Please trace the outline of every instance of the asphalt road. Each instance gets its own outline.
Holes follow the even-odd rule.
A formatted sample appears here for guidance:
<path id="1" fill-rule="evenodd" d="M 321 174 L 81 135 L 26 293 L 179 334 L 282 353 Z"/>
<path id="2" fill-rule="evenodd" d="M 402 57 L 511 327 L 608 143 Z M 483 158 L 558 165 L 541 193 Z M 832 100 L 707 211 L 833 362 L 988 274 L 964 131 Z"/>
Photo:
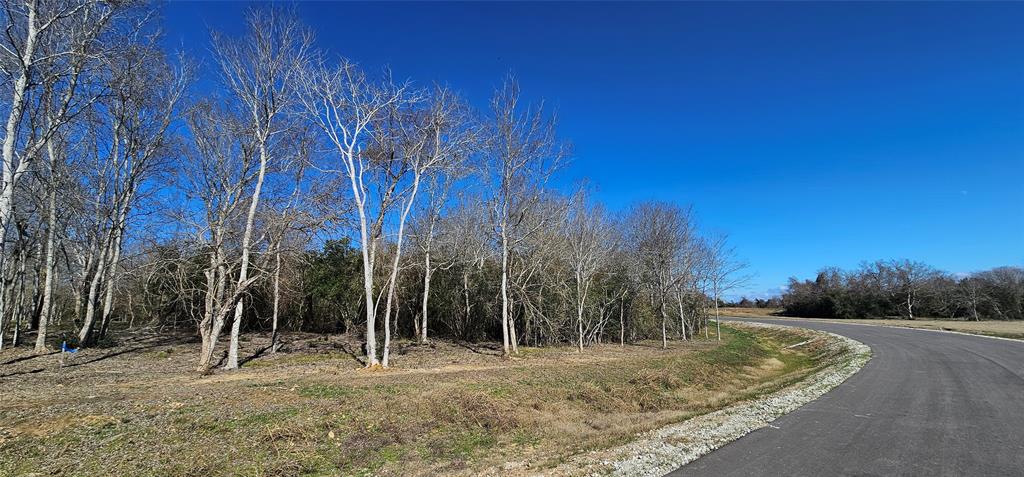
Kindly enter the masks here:
<path id="1" fill-rule="evenodd" d="M 756 320 L 829 331 L 861 341 L 873 349 L 873 357 L 864 368 L 832 391 L 791 413 L 669 474 L 675 476 L 819 476 L 842 475 L 873 476 L 915 475 L 928 476 L 942 475 L 955 476 L 1004 475 L 1024 476 L 1024 343 L 940 332 L 834 323 Z"/>

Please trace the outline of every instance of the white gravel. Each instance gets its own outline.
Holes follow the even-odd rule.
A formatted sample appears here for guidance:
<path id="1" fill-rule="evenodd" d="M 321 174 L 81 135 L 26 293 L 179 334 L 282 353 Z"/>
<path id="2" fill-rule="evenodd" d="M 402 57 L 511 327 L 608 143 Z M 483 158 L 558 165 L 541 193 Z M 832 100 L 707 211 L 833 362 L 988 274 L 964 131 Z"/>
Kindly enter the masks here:
<path id="1" fill-rule="evenodd" d="M 642 476 L 661 476 L 757 429 L 767 426 L 774 420 L 821 396 L 847 379 L 863 367 L 871 357 L 871 348 L 858 341 L 831 333 L 814 331 L 830 337 L 828 346 L 844 346 L 851 351 L 841 359 L 797 384 L 754 400 L 741 403 L 673 425 L 640 435 L 637 440 L 619 447 L 582 456 L 567 464 L 577 472 L 564 467 L 555 474 L 575 474 L 581 470 L 591 475 Z M 775 327 L 789 328 L 781 325 L 746 322 L 738 326 Z"/>

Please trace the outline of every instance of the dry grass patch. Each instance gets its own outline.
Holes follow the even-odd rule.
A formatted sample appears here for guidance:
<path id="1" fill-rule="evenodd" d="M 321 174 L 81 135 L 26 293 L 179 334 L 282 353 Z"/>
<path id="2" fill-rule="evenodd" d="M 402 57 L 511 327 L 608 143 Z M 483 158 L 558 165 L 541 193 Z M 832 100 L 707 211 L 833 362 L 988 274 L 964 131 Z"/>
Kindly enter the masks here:
<path id="1" fill-rule="evenodd" d="M 24 356 L 11 353 L 0 355 L 4 399 L 0 403 L 0 475 L 44 474 L 85 475 L 403 475 L 472 474 L 491 471 L 536 472 L 556 465 L 574 454 L 626 442 L 640 432 L 670 424 L 785 385 L 806 376 L 828 357 L 812 343 L 789 351 L 784 347 L 807 339 L 801 331 L 725 329 L 724 341 L 674 342 L 667 351 L 650 342 L 627 346 L 602 345 L 578 354 L 571 348 L 530 348 L 521 358 L 503 362 L 495 345 L 441 342 L 427 346 L 401 343 L 392 371 L 366 372 L 351 351 L 359 345 L 344 337 L 293 336 L 285 352 L 258 358 L 239 371 L 200 377 L 192 371 L 195 343 L 161 344 L 150 349 L 120 353 L 125 349 L 89 350 L 74 358 L 80 364 L 57 372 L 53 356 L 11 361 Z M 266 344 L 264 337 L 244 343 L 250 354 Z M 25 429 L 51 429 L 46 432 L 29 432 Z"/>
<path id="2" fill-rule="evenodd" d="M 783 317 L 779 315 L 782 309 L 722 308 L 722 316 L 750 318 L 785 319 L 790 320 L 813 320 L 844 323 L 867 324 L 872 325 L 950 331 L 1015 339 L 1024 339 L 1024 321 L 998 321 L 994 320 L 980 321 L 951 320 L 941 319 L 917 319 L 913 320 L 899 319 L 848 319 Z"/>
<path id="3" fill-rule="evenodd" d="M 781 316 L 784 310 L 780 308 L 752 308 L 730 307 L 722 307 L 720 310 L 720 315 L 724 317 L 747 317 L 764 318 Z"/>
<path id="4" fill-rule="evenodd" d="M 907 320 L 879 319 L 877 320 L 844 320 L 844 322 L 913 328 L 951 331 L 1016 339 L 1024 339 L 1024 321 L 977 321 L 943 320 Z"/>

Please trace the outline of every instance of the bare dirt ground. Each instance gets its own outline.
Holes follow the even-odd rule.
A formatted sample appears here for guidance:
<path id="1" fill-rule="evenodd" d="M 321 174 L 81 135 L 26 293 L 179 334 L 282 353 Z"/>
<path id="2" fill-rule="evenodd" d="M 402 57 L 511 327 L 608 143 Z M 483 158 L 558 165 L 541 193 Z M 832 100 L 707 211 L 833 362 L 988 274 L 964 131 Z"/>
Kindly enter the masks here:
<path id="1" fill-rule="evenodd" d="M 812 346 L 784 349 L 806 339 L 800 331 L 751 331 L 726 329 L 723 341 L 674 342 L 667 351 L 652 343 L 596 346 L 581 354 L 570 348 L 525 348 L 520 358 L 502 361 L 497 345 L 438 341 L 427 346 L 399 342 L 392 371 L 362 370 L 358 342 L 346 336 L 288 335 L 286 348 L 275 354 L 260 354 L 237 371 L 200 375 L 193 370 L 199 346 L 191 337 L 140 333 L 120 337 L 121 346 L 80 351 L 60 366 L 58 354 L 36 356 L 27 350 L 3 351 L 0 362 L 0 475 L 415 475 L 500 473 L 533 474 L 552 468 L 575 454 L 625 443 L 638 434 L 793 384 L 814 371 L 827 352 Z M 267 346 L 266 336 L 251 335 L 243 343 L 243 357 L 256 354 Z"/>
<path id="2" fill-rule="evenodd" d="M 1024 321 L 974 321 L 952 320 L 922 319 L 909 320 L 901 319 L 835 319 L 813 318 L 787 318 L 776 315 L 782 310 L 772 309 L 725 308 L 721 309 L 722 316 L 730 316 L 755 318 L 792 319 L 796 320 L 809 319 L 838 322 L 927 329 L 959 332 L 1016 339 L 1024 339 Z"/>

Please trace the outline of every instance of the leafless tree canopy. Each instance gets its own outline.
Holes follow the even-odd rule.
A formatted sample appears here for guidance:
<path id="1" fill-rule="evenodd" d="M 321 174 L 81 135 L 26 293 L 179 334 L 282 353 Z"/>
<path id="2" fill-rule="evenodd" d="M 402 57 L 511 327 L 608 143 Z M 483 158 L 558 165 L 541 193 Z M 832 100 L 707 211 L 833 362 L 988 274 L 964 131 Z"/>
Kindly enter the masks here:
<path id="1" fill-rule="evenodd" d="M 787 291 L 782 296 L 782 305 L 788 314 L 799 316 L 810 316 L 844 318 L 862 318 L 895 316 L 911 319 L 919 317 L 1014 320 L 1024 319 L 1024 269 L 1017 267 L 1002 267 L 958 277 L 941 271 L 924 263 L 907 260 L 880 260 L 862 264 L 857 270 L 845 271 L 835 268 L 826 268 L 820 271 L 815 279 L 802 281 L 791 278 Z"/>
<path id="2" fill-rule="evenodd" d="M 316 42 L 314 33 L 285 8 L 252 9 L 240 34 L 209 33 L 210 60 L 203 65 L 162 47 L 156 4 L 81 0 L 0 0 L 1 114 L 5 116 L 0 173 L 0 347 L 32 342 L 39 352 L 55 346 L 101 346 L 116 339 L 123 328 L 146 326 L 194 336 L 203 344 L 194 364 L 202 372 L 245 365 L 238 348 L 246 333 L 269 332 L 272 352 L 287 348 L 289 332 L 348 333 L 363 340 L 365 365 L 389 367 L 397 360 L 395 341 L 500 340 L 506 358 L 518 354 L 521 346 L 572 345 L 581 352 L 600 343 L 708 339 L 720 332 L 710 321 L 722 300 L 745 282 L 744 266 L 724 236 L 702 232 L 691 207 L 667 202 L 642 202 L 620 211 L 607 208 L 586 181 L 574 191 L 561 190 L 573 147 L 559 132 L 556 114 L 541 101 L 526 96 L 513 76 L 502 79 L 489 102 L 475 107 L 450 86 L 394 77 L 390 70 L 371 71 Z M 890 315 L 1022 319 L 1024 275 L 1019 268 L 1003 268 L 956 278 L 914 261 L 868 263 L 856 272 L 824 270 L 815 281 L 793 281 L 783 301 L 793 313 L 827 316 Z"/>

